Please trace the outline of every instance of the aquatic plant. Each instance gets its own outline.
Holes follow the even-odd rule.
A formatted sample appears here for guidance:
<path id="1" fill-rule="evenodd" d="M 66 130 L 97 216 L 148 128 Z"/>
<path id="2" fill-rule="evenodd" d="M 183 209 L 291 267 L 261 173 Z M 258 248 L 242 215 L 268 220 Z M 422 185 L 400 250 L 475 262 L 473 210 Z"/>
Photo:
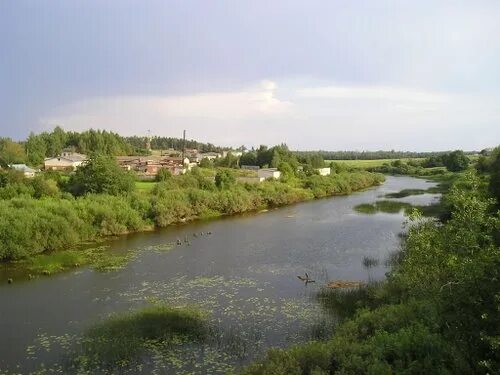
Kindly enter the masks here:
<path id="1" fill-rule="evenodd" d="M 45 274 L 47 275 L 61 272 L 68 269 L 76 267 L 87 262 L 84 252 L 79 251 L 69 250 L 62 252 L 55 252 L 41 255 L 31 258 L 27 265 L 29 272 L 36 274 Z"/>
<path id="2" fill-rule="evenodd" d="M 81 353 L 77 359 L 78 364 L 88 368 L 96 367 L 126 367 L 139 358 L 140 354 L 157 345 L 162 346 L 174 341 L 199 341 L 205 339 L 208 331 L 205 313 L 193 307 L 178 308 L 162 305 L 157 305 L 132 312 L 114 315 L 90 328 L 81 339 Z"/>
<path id="3" fill-rule="evenodd" d="M 368 269 L 369 268 L 376 267 L 379 263 L 379 259 L 377 258 L 366 256 L 364 256 L 362 262 L 363 266 Z"/>
<path id="4" fill-rule="evenodd" d="M 404 189 L 398 192 L 385 194 L 384 197 L 389 198 L 401 198 L 410 196 L 415 195 L 420 195 L 424 194 L 428 191 L 427 190 L 421 189 Z"/>

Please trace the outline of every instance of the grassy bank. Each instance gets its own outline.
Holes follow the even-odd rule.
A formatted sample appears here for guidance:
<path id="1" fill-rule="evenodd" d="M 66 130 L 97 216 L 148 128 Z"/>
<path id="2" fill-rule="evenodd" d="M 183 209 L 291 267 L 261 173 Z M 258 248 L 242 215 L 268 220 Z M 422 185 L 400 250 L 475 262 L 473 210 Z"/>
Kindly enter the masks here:
<path id="1" fill-rule="evenodd" d="M 282 206 L 321 197 L 346 194 L 380 184 L 384 178 L 379 174 L 361 171 L 340 173 L 324 177 L 316 175 L 302 178 L 291 178 L 286 181 L 266 181 L 260 184 L 249 184 L 233 183 L 220 189 L 213 181 L 205 179 L 201 174 L 188 174 L 171 178 L 158 183 L 143 183 L 144 187 L 140 190 L 121 195 L 89 194 L 76 198 L 66 194 L 37 198 L 23 194 L 7 199 L 0 200 L 0 261 L 9 261 L 29 258 L 35 255 L 71 249 L 85 241 L 94 241 L 105 237 L 145 230 L 149 230 L 152 226 L 163 227 L 173 224 L 202 218 L 235 214 L 267 208 Z M 70 265 L 89 263 L 88 256 L 76 253 L 67 253 L 67 255 L 51 255 L 52 258 L 40 258 L 39 264 L 53 258 L 55 265 L 45 264 L 42 268 L 54 273 L 58 268 L 66 268 Z"/>
<path id="2" fill-rule="evenodd" d="M 498 232 L 500 225 L 496 203 L 488 194 L 487 179 L 471 171 L 458 177 L 444 198 L 451 213 L 445 222 L 426 219 L 417 213 L 412 213 L 401 253 L 391 258 L 392 269 L 385 281 L 362 288 L 346 290 L 322 289 L 318 295 L 320 305 L 341 320 L 330 340 L 311 342 L 283 350 L 271 350 L 263 360 L 244 369 L 243 374 L 411 374 L 492 374 L 500 371 L 500 358 L 498 350 L 500 317 L 499 313 L 500 267 Z"/>

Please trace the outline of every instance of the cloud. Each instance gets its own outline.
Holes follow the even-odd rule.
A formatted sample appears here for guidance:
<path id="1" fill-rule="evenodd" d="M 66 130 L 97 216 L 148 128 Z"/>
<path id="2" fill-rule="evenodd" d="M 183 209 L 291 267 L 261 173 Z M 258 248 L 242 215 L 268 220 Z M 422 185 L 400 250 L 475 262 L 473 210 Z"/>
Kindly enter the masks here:
<path id="1" fill-rule="evenodd" d="M 302 88 L 297 90 L 297 94 L 301 97 L 306 98 L 344 99 L 362 99 L 379 100 L 399 102 L 430 103 L 448 103 L 450 99 L 448 95 L 432 92 L 428 92 L 417 90 L 402 88 L 398 88 L 383 86 L 324 86 L 322 87 L 316 87 Z"/>
<path id="2" fill-rule="evenodd" d="M 143 135 L 150 129 L 154 135 L 180 136 L 183 129 L 187 129 L 189 137 L 222 145 L 241 145 L 254 146 L 287 142 L 292 148 L 309 149 L 317 148 L 330 149 L 388 149 L 433 150 L 459 148 L 471 149 L 482 148 L 500 143 L 500 136 L 497 125 L 500 121 L 500 103 L 495 96 L 477 96 L 418 90 L 411 87 L 314 85 L 310 82 L 286 81 L 279 85 L 274 81 L 264 80 L 241 90 L 222 92 L 207 92 L 181 96 L 122 96 L 89 98 L 57 109 L 40 120 L 46 129 L 58 125 L 71 130 L 82 130 L 92 128 L 109 129 L 125 135 Z"/>

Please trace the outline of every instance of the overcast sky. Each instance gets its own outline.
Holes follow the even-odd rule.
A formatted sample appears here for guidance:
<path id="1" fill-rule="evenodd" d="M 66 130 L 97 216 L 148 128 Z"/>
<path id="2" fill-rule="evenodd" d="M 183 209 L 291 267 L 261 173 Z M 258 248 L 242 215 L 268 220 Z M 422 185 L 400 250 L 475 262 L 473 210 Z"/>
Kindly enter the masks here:
<path id="1" fill-rule="evenodd" d="M 356 1 L 230 0 L 226 1 L 72 0 L 48 1 L 0 0 L 0 135 L 22 140 L 30 131 L 39 132 L 59 125 L 68 130 L 109 129 L 124 135 L 146 135 L 149 128 L 154 135 L 180 136 L 185 128 L 189 137 L 221 145 L 248 146 L 286 142 L 292 149 L 401 149 L 410 150 L 479 149 L 500 144 L 500 1 L 423 1 Z"/>

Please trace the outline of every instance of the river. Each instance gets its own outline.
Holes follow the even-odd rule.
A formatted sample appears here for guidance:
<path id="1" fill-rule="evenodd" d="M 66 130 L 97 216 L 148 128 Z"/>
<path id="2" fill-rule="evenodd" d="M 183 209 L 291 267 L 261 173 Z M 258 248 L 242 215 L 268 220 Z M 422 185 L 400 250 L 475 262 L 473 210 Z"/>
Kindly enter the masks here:
<path id="1" fill-rule="evenodd" d="M 259 357 L 270 347 L 282 347 L 313 338 L 314 327 L 326 319 L 314 297 L 318 289 L 330 280 L 379 280 L 389 271 L 384 262 L 392 252 L 397 251 L 404 218 L 403 214 L 380 213 L 369 215 L 354 212 L 353 207 L 361 203 L 373 203 L 385 194 L 407 189 L 426 189 L 436 184 L 424 180 L 408 177 L 389 177 L 381 186 L 347 196 L 316 200 L 265 212 L 191 223 L 152 232 L 131 234 L 106 242 L 111 251 L 138 250 L 136 257 L 123 268 L 112 272 L 97 272 L 87 267 L 52 276 L 0 285 L 0 373 L 26 373 L 40 369 L 42 362 L 55 373 L 64 373 L 68 349 L 74 346 L 78 336 L 88 327 L 112 313 L 133 309 L 158 301 L 174 305 L 194 304 L 210 312 L 211 320 L 221 329 L 218 343 L 170 348 L 170 354 L 147 360 L 145 367 L 131 369 L 129 373 L 223 373 Z M 429 204 L 439 198 L 434 194 L 424 194 L 395 200 L 420 204 Z M 363 256 L 379 260 L 378 266 L 366 269 L 363 265 Z M 306 273 L 317 282 L 306 285 L 296 277 Z M 180 238 L 183 245 L 170 247 Z M 188 236 L 189 244 L 183 241 Z"/>

